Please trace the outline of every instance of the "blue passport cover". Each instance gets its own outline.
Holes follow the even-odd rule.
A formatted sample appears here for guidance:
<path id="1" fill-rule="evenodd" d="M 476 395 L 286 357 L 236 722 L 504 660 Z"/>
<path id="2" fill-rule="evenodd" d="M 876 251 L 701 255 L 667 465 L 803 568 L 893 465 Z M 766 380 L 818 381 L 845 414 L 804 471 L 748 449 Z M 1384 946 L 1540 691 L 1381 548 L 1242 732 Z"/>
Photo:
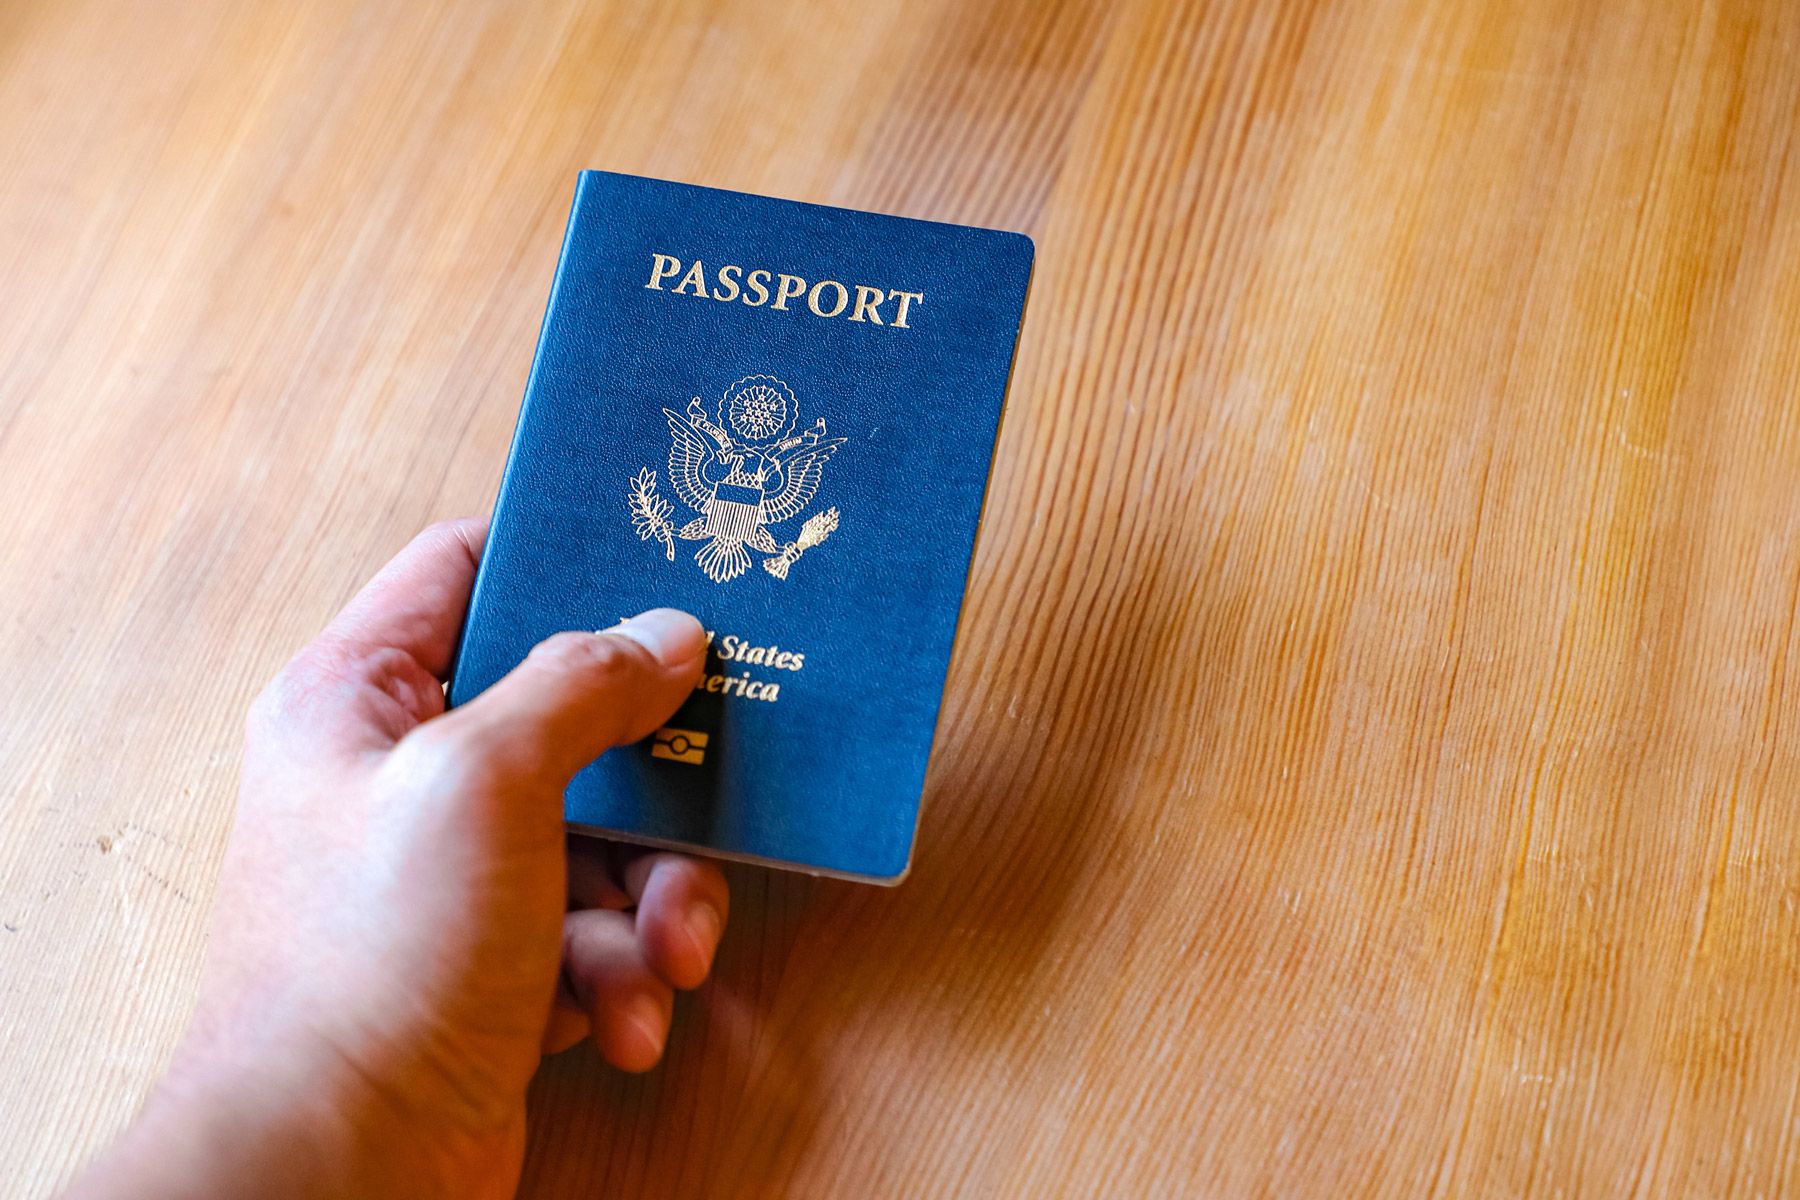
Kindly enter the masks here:
<path id="1" fill-rule="evenodd" d="M 1020 234 L 912 220 L 607 173 L 581 173 L 563 249 L 450 685 L 451 704 L 466 702 L 515 666 L 537 642 L 561 630 L 603 628 L 649 607 L 674 606 L 697 614 L 712 639 L 702 684 L 650 741 L 610 751 L 572 782 L 565 815 L 576 830 L 883 883 L 904 877 L 1033 260 L 1032 242 Z"/>

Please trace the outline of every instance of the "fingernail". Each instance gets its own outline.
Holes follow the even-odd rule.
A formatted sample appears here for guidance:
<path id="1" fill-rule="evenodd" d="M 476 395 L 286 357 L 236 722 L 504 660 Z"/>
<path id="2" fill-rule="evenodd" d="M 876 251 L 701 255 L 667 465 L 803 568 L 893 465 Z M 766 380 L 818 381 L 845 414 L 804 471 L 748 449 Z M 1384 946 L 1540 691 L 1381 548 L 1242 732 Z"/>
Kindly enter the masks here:
<path id="1" fill-rule="evenodd" d="M 644 1041 L 653 1058 L 660 1055 L 667 1035 L 667 1028 L 660 1003 L 648 993 L 639 993 L 628 1002 L 624 1015 L 628 1023 L 634 1028 Z"/>
<path id="2" fill-rule="evenodd" d="M 704 902 L 694 905 L 687 917 L 687 927 L 690 935 L 695 941 L 709 966 L 723 931 L 724 923 L 722 914 L 713 905 Z"/>
<path id="3" fill-rule="evenodd" d="M 699 623 L 693 616 L 676 609 L 660 608 L 646 611 L 603 632 L 622 634 L 644 647 L 665 667 L 679 666 L 693 659 L 702 643 L 704 635 Z"/>

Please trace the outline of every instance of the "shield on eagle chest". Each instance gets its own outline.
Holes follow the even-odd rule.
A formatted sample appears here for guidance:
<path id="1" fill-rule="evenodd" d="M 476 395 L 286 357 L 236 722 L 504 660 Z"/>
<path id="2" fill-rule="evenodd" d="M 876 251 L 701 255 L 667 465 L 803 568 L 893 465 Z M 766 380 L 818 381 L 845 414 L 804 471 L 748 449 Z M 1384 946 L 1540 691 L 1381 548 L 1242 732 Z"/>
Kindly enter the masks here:
<path id="1" fill-rule="evenodd" d="M 713 498 L 707 503 L 705 533 L 710 537 L 739 542 L 751 541 L 762 521 L 761 510 L 763 491 L 759 486 L 748 486 L 727 482 L 715 484 Z"/>

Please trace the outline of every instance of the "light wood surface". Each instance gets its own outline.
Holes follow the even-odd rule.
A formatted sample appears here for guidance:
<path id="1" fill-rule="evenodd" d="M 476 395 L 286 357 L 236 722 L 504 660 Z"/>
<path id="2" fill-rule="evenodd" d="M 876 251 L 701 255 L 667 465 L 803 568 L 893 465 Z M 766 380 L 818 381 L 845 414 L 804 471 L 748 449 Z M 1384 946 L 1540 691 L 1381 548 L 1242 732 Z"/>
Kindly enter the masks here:
<path id="1" fill-rule="evenodd" d="M 742 869 L 718 982 L 679 1006 L 671 1061 L 647 1080 L 612 1076 L 582 1051 L 549 1062 L 534 1091 L 527 1196 L 1773 1196 L 1800 1189 L 1800 258 L 1800 5 L 1690 0 L 749 3 L 110 3 L 10 0 L 0 24 L 0 1192 L 41 1197 L 129 1118 L 185 1021 L 233 789 L 240 712 L 261 683 L 414 528 L 491 503 L 578 168 L 601 167 L 1033 233 L 1039 265 L 911 881 L 891 892 Z"/>

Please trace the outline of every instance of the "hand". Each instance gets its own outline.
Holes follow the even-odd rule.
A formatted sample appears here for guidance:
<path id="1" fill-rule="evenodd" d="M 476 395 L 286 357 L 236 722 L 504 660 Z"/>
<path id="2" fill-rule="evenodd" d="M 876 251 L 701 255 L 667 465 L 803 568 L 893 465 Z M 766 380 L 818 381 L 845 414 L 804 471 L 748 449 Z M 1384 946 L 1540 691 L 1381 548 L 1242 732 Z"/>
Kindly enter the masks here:
<path id="1" fill-rule="evenodd" d="M 590 1036 L 613 1065 L 644 1071 L 660 1058 L 676 987 L 695 987 L 707 974 L 727 913 L 727 887 L 717 868 L 673 854 L 633 854 L 597 843 L 565 844 L 561 797 L 572 775 L 609 747 L 647 737 L 690 693 L 705 659 L 704 633 L 689 615 L 658 609 L 602 633 L 559 633 L 474 701 L 446 714 L 442 689 L 486 527 L 468 520 L 432 527 L 411 543 L 255 701 L 248 722 L 237 820 L 225 855 L 205 973 L 192 1027 L 144 1117 L 82 1184 L 81 1195 L 511 1195 L 522 1162 L 525 1088 L 540 1056 Z"/>

